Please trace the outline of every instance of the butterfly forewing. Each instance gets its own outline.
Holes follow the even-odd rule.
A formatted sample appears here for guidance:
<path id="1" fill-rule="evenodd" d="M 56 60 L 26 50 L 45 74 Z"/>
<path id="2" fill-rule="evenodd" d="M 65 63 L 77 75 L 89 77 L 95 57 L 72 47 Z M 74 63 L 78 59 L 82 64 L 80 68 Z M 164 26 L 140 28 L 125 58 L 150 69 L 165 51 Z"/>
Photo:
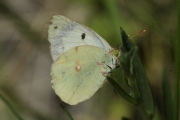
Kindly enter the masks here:
<path id="1" fill-rule="evenodd" d="M 90 45 L 99 47 L 105 51 L 105 52 L 109 52 L 111 49 L 110 45 L 101 37 L 99 35 L 89 28 L 84 26 L 65 17 L 60 15 L 54 15 L 49 26 L 48 33 L 48 39 L 50 43 L 51 54 L 54 61 L 65 52 L 68 50 L 77 46 L 86 45 Z"/>

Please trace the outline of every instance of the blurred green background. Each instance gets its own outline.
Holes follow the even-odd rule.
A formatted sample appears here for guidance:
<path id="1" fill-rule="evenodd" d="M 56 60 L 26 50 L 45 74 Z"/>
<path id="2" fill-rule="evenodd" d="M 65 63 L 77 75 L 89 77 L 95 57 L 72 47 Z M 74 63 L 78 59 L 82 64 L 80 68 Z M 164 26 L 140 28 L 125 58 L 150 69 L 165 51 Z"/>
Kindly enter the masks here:
<path id="1" fill-rule="evenodd" d="M 60 104 L 60 100 L 55 94 L 51 87 L 50 69 L 52 62 L 49 49 L 49 44 L 47 40 L 47 27 L 52 16 L 56 14 L 60 14 L 89 27 L 95 31 L 101 36 L 107 40 L 112 47 L 116 47 L 121 43 L 119 27 L 122 27 L 128 35 L 132 36 L 145 29 L 146 32 L 137 36 L 132 38 L 133 42 L 139 47 L 139 52 L 149 79 L 153 92 L 155 103 L 155 116 L 154 120 L 163 120 L 164 112 L 161 83 L 161 77 L 162 69 L 165 68 L 170 79 L 170 84 L 173 89 L 174 65 L 174 42 L 176 38 L 177 25 L 176 12 L 176 1 L 172 0 L 132 0 L 134 1 L 126 0 L 14 0 L 1 0 L 0 3 L 0 92 L 10 103 L 21 116 L 26 120 L 68 120 L 67 114 L 63 110 Z M 75 120 L 119 120 L 123 117 L 127 117 L 133 120 L 141 120 L 138 109 L 119 96 L 107 82 L 92 98 L 75 106 L 70 106 L 66 104 L 63 104 L 69 111 Z M 4 102 L 0 99 L 0 120 L 16 120 L 16 118 Z M 114 79 L 118 81 L 121 84 L 122 88 L 124 84 L 120 68 L 113 72 Z"/>

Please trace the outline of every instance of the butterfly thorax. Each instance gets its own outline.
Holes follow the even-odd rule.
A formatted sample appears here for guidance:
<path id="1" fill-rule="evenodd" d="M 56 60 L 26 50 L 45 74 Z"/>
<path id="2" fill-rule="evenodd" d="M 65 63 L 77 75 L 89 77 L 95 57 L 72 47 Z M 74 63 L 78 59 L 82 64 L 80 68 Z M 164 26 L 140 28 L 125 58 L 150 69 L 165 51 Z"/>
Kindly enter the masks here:
<path id="1" fill-rule="evenodd" d="M 112 50 L 106 54 L 105 55 L 104 61 L 103 59 L 102 63 L 102 67 L 103 65 L 102 71 L 103 75 L 107 76 L 107 75 L 113 71 L 111 70 L 115 70 L 114 69 L 119 67 L 120 63 L 118 59 L 118 58 L 120 55 L 120 54 L 119 50 L 116 50 L 114 49 Z"/>

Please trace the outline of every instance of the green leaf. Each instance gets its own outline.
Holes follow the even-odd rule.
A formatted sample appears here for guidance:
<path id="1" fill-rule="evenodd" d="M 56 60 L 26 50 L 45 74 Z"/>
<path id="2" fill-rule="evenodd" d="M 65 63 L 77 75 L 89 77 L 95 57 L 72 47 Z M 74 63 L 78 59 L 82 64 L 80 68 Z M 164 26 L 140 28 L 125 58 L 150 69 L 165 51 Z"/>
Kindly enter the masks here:
<path id="1" fill-rule="evenodd" d="M 112 85 L 116 92 L 121 95 L 124 99 L 128 101 L 134 105 L 138 105 L 138 101 L 125 92 L 121 86 L 113 79 L 111 77 L 107 77 L 108 82 Z"/>
<path id="2" fill-rule="evenodd" d="M 148 116 L 149 120 L 150 119 L 153 117 L 154 113 L 154 104 L 153 97 L 146 73 L 143 66 L 140 58 L 138 54 L 138 47 L 135 45 L 133 43 L 128 37 L 124 30 L 121 28 L 120 27 L 121 31 L 122 43 L 119 49 L 120 49 L 121 53 L 120 60 L 122 69 L 125 76 L 128 80 L 129 85 L 136 99 L 138 99 L 139 98 L 141 102 L 141 108 L 143 108 L 146 112 L 144 113 L 148 114 L 144 116 Z M 139 96 L 138 95 L 137 93 L 139 93 Z"/>

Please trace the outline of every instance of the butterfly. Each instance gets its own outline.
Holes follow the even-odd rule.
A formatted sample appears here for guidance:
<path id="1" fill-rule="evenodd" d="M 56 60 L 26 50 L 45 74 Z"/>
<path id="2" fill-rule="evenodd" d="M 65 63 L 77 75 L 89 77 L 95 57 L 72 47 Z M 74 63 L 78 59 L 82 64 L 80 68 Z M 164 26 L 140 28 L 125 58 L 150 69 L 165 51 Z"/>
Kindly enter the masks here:
<path id="1" fill-rule="evenodd" d="M 66 103 L 71 105 L 75 105 L 90 98 L 106 81 L 106 77 L 111 71 L 119 66 L 119 62 L 118 58 L 120 54 L 119 50 L 113 48 L 100 36 L 95 32 L 89 28 L 85 26 L 71 20 L 61 15 L 54 15 L 49 25 L 48 32 L 48 40 L 50 43 L 50 49 L 53 61 L 53 63 L 51 67 L 52 87 L 57 95 Z"/>

